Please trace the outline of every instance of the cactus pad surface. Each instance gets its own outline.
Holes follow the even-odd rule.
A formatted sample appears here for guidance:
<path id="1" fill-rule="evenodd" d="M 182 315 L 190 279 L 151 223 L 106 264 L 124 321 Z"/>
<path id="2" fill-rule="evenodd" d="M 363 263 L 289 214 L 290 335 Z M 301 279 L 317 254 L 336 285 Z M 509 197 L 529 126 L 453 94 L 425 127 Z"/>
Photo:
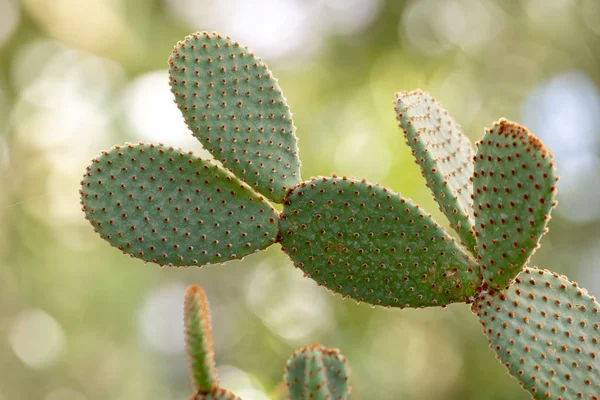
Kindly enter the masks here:
<path id="1" fill-rule="evenodd" d="M 427 93 L 420 90 L 396 93 L 395 106 L 398 120 L 408 144 L 436 201 L 465 245 L 472 250 L 476 245 L 472 230 L 474 224 L 471 194 L 472 190 L 471 178 L 473 173 L 473 148 L 471 143 L 441 104 Z"/>
<path id="2" fill-rule="evenodd" d="M 502 291 L 485 293 L 473 304 L 472 309 L 479 317 L 491 346 L 512 375 L 519 380 L 523 388 L 529 391 L 535 399 L 598 399 L 600 395 L 600 305 L 586 291 L 564 277 L 549 271 L 526 267 L 512 285 Z"/>
<path id="3" fill-rule="evenodd" d="M 441 305 L 465 301 L 474 294 L 481 280 L 475 262 L 450 235 L 426 213 L 413 203 L 388 189 L 377 185 L 344 177 L 322 177 L 303 183 L 295 188 L 287 197 L 281 217 L 280 230 L 282 248 L 305 274 L 320 284 L 344 296 L 375 305 L 398 307 L 417 307 Z"/>
<path id="4" fill-rule="evenodd" d="M 349 370 L 346 359 L 337 349 L 331 350 L 317 344 L 298 349 L 288 360 L 284 379 L 289 390 L 289 400 L 309 399 L 320 400 L 343 400 L 347 398 L 350 391 L 349 384 Z"/>
<path id="5" fill-rule="evenodd" d="M 112 245 L 133 257 L 163 265 L 187 266 L 221 262 L 242 257 L 265 248 L 276 241 L 278 229 L 278 214 L 263 198 L 229 172 L 213 163 L 177 149 L 160 145 L 131 144 L 116 147 L 94 159 L 84 176 L 81 189 L 81 202 L 87 218 L 97 232 Z"/>
<path id="6" fill-rule="evenodd" d="M 247 48 L 228 38 L 215 33 L 199 32 L 185 38 L 176 45 L 169 60 L 170 84 L 176 102 L 183 114 L 186 122 L 193 134 L 212 154 L 241 179 L 271 200 L 280 203 L 288 189 L 300 182 L 300 164 L 295 129 L 287 102 L 280 87 L 265 63 Z"/>
<path id="7" fill-rule="evenodd" d="M 482 140 L 478 142 L 473 182 L 474 186 L 475 227 L 477 242 L 477 254 L 483 275 L 489 285 L 497 289 L 504 289 L 522 269 L 536 248 L 550 218 L 550 212 L 555 203 L 555 184 L 557 180 L 554 170 L 551 153 L 547 150 L 542 142 L 520 125 L 506 120 L 500 120 L 494 124 L 492 129 L 487 130 Z"/>

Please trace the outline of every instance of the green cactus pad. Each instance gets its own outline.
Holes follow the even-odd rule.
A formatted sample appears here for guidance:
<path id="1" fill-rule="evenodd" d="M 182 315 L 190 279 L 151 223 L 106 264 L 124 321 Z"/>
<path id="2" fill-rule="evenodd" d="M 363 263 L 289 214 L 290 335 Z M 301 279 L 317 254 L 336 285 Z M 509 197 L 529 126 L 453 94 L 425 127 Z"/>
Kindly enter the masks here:
<path id="1" fill-rule="evenodd" d="M 535 399 L 598 399 L 600 395 L 600 305 L 586 291 L 564 277 L 549 271 L 526 267 L 511 286 L 499 292 L 491 290 L 481 295 L 471 308 L 479 317 L 491 347 L 496 351 L 498 358 L 520 382 L 523 388 L 529 391 Z"/>
<path id="2" fill-rule="evenodd" d="M 199 32 L 185 38 L 176 45 L 169 60 L 171 90 L 190 130 L 212 154 L 241 179 L 271 200 L 280 203 L 288 189 L 300 182 L 300 166 L 295 129 L 287 102 L 276 80 L 264 62 L 245 47 L 227 37 L 215 33 Z"/>
<path id="3" fill-rule="evenodd" d="M 427 183 L 442 211 L 447 217 L 464 244 L 472 251 L 476 244 L 472 229 L 474 222 L 473 218 L 472 187 L 471 179 L 473 172 L 473 148 L 471 143 L 441 104 L 427 93 L 420 90 L 396 93 L 395 108 L 397 119 L 407 141 Z"/>
<path id="4" fill-rule="evenodd" d="M 199 393 L 189 398 L 188 400 L 243 400 L 231 392 L 223 388 L 219 388 L 212 391 L 208 393 Z"/>
<path id="5" fill-rule="evenodd" d="M 331 350 L 317 344 L 298 349 L 288 360 L 284 379 L 288 387 L 290 400 L 312 399 L 317 400 L 343 400 L 347 398 L 350 391 L 349 384 L 349 369 L 345 358 L 337 349 Z"/>
<path id="6" fill-rule="evenodd" d="M 475 231 L 477 242 L 477 255 L 483 274 L 489 285 L 497 289 L 504 289 L 522 269 L 536 248 L 550 218 L 550 211 L 556 203 L 554 199 L 556 178 L 552 160 L 552 155 L 538 138 L 529 133 L 527 129 L 515 123 L 502 119 L 494 124 L 492 129 L 487 130 L 482 140 L 478 142 L 473 183 L 474 183 Z"/>
<path id="7" fill-rule="evenodd" d="M 81 201 L 86 217 L 100 236 L 125 253 L 137 258 L 162 265 L 187 266 L 221 262 L 242 257 L 265 248 L 276 241 L 278 229 L 278 214 L 262 197 L 240 181 L 232 174 L 219 166 L 178 149 L 149 144 L 127 145 L 114 148 L 93 160 L 82 180 Z"/>
<path id="8" fill-rule="evenodd" d="M 375 305 L 398 307 L 409 307 L 440 306 L 455 302 L 466 302 L 474 293 L 481 280 L 475 262 L 450 235 L 419 207 L 388 189 L 363 181 L 334 177 L 315 178 L 294 188 L 287 197 L 281 217 L 280 230 L 282 248 L 305 274 L 320 284 L 344 296 Z"/>
<path id="9" fill-rule="evenodd" d="M 184 320 L 186 343 L 186 348 L 190 365 L 190 371 L 194 385 L 198 392 L 205 393 L 218 388 L 218 379 L 215 367 L 212 337 L 212 332 L 208 302 L 205 293 L 201 287 L 197 285 L 191 285 L 187 290 L 185 294 L 184 311 Z"/>

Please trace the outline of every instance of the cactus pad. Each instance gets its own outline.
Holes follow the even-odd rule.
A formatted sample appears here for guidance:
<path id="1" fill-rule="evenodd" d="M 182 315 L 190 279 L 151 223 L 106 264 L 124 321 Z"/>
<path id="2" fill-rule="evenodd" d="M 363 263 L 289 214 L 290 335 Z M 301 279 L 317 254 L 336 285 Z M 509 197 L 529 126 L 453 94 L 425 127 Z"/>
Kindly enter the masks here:
<path id="1" fill-rule="evenodd" d="M 336 350 L 330 350 L 317 344 L 298 349 L 288 360 L 284 379 L 289 390 L 289 400 L 309 399 L 320 400 L 343 400 L 347 398 L 350 391 L 348 383 L 349 377 L 349 370 L 345 357 Z"/>
<path id="2" fill-rule="evenodd" d="M 287 197 L 281 217 L 280 230 L 282 248 L 305 274 L 320 284 L 342 295 L 375 305 L 398 307 L 418 307 L 440 305 L 466 301 L 474 294 L 481 279 L 474 261 L 450 235 L 419 207 L 386 188 L 363 181 L 334 177 L 315 178 L 294 188 Z"/>
<path id="3" fill-rule="evenodd" d="M 278 229 L 278 214 L 258 193 L 253 191 L 229 172 L 215 164 L 176 149 L 160 145 L 130 144 L 116 147 L 96 158 L 88 168 L 82 181 L 81 200 L 87 218 L 97 232 L 112 245 L 133 257 L 163 265 L 187 266 L 221 262 L 242 257 L 265 248 L 276 241 Z"/>
<path id="4" fill-rule="evenodd" d="M 184 311 L 184 320 L 186 343 L 186 348 L 190 365 L 190 371 L 194 385 L 199 392 L 206 393 L 218 388 L 218 379 L 215 367 L 213 346 L 212 339 L 212 331 L 207 299 L 205 293 L 201 287 L 197 285 L 191 285 L 187 290 L 185 294 Z"/>
<path id="5" fill-rule="evenodd" d="M 427 93 L 419 90 L 396 93 L 395 106 L 398 120 L 408 144 L 436 201 L 465 245 L 470 249 L 474 248 L 476 243 L 472 230 L 474 222 L 472 214 L 473 210 L 471 197 L 472 189 L 471 179 L 473 172 L 473 146 L 467 137 L 463 135 L 460 128 L 452 119 L 442 105 Z"/>
<path id="6" fill-rule="evenodd" d="M 550 212 L 555 203 L 554 199 L 556 179 L 552 159 L 552 155 L 538 138 L 529 133 L 526 128 L 506 120 L 500 120 L 494 124 L 492 129 L 487 130 L 482 140 L 477 143 L 474 178 L 474 199 L 477 246 L 477 254 L 483 275 L 489 285 L 497 289 L 504 289 L 520 271 L 536 248 L 550 218 Z"/>
<path id="7" fill-rule="evenodd" d="M 473 304 L 472 309 L 478 316 L 492 347 L 496 352 L 499 359 L 520 382 L 523 388 L 530 391 L 535 399 L 598 399 L 600 395 L 600 304 L 584 290 L 563 277 L 549 271 L 526 267 L 511 286 L 499 292 L 492 291 L 483 295 Z"/>
<path id="8" fill-rule="evenodd" d="M 190 130 L 212 154 L 241 179 L 271 200 L 280 203 L 288 189 L 300 182 L 300 166 L 295 129 L 287 102 L 276 80 L 264 62 L 245 47 L 227 37 L 214 33 L 200 32 L 189 36 L 175 46 L 169 61 L 170 69 L 170 85 L 176 101 Z"/>

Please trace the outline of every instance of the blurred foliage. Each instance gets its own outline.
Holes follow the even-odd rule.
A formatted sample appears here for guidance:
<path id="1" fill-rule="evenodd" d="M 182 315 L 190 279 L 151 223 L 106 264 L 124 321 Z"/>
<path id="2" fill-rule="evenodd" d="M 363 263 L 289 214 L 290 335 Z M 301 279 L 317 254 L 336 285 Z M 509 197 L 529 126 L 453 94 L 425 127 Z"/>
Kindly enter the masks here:
<path id="1" fill-rule="evenodd" d="M 524 399 L 528 397 L 494 357 L 476 319 L 464 304 L 440 309 L 391 311 L 343 301 L 305 278 L 275 246 L 242 261 L 200 269 L 162 269 L 127 258 L 96 237 L 80 210 L 77 185 L 89 160 L 111 145 L 128 141 L 159 141 L 202 152 L 185 129 L 167 88 L 167 59 L 175 42 L 196 30 L 216 30 L 244 43 L 265 58 L 287 96 L 297 124 L 304 178 L 336 172 L 380 182 L 415 200 L 444 223 L 397 128 L 392 103 L 394 92 L 420 87 L 438 98 L 475 142 L 494 121 L 502 116 L 525 124 L 556 153 L 559 175 L 559 204 L 540 252 L 535 255 L 533 264 L 568 275 L 600 297 L 599 241 L 600 235 L 600 99 L 600 3 L 596 0 L 405 0 L 259 0 L 0 0 L 0 399 L 88 400 L 101 399 L 182 399 L 189 391 L 182 335 L 184 290 L 191 283 L 203 284 L 212 303 L 215 345 L 222 384 L 247 399 L 283 399 L 286 391 L 279 385 L 287 356 L 300 345 L 316 342 L 343 350 L 353 370 L 353 399 Z"/>

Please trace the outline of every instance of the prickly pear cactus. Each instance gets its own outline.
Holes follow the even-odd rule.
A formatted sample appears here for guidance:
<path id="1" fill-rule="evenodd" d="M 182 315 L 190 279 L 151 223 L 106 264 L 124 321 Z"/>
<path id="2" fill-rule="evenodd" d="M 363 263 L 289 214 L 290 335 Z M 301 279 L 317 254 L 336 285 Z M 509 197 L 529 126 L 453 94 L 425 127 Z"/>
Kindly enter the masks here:
<path id="1" fill-rule="evenodd" d="M 296 187 L 287 197 L 281 217 L 281 244 L 283 249 L 300 269 L 320 284 L 345 296 L 377 305 L 400 307 L 418 307 L 449 304 L 455 302 L 465 302 L 474 294 L 481 280 L 475 261 L 433 218 L 411 202 L 388 189 L 362 181 L 341 177 L 326 178 L 322 177 L 306 182 Z"/>
<path id="2" fill-rule="evenodd" d="M 398 92 L 394 103 L 398 123 L 437 203 L 460 240 L 454 239 L 430 214 L 392 190 L 361 180 L 337 176 L 313 178 L 301 183 L 297 141 L 291 113 L 276 79 L 260 58 L 234 40 L 215 33 L 198 32 L 177 43 L 169 59 L 170 85 L 176 102 L 190 131 L 217 160 L 201 160 L 192 154 L 162 145 L 144 144 L 117 146 L 94 159 L 84 174 L 80 195 L 85 216 L 102 238 L 132 257 L 162 265 L 184 266 L 220 263 L 259 251 L 277 242 L 304 274 L 334 292 L 369 304 L 390 307 L 445 306 L 452 303 L 472 303 L 499 358 L 535 398 L 599 398 L 598 334 L 600 322 L 597 302 L 574 284 L 555 274 L 526 266 L 546 230 L 555 201 L 557 179 L 550 150 L 526 128 L 502 118 L 486 131 L 475 149 L 441 104 L 424 91 Z M 197 287 L 186 296 L 186 331 L 197 399 L 232 399 L 236 396 L 218 387 L 210 343 L 210 328 L 205 297 Z M 291 398 L 345 398 L 347 389 L 338 389 L 347 371 L 334 365 L 332 354 L 315 345 L 297 353 L 288 372 Z M 270 203 L 284 203 L 281 214 Z"/>
<path id="3" fill-rule="evenodd" d="M 213 155 L 240 178 L 272 201 L 280 203 L 288 189 L 300 182 L 300 165 L 292 115 L 277 81 L 265 63 L 247 48 L 227 37 L 214 33 L 203 32 L 190 35 L 176 45 L 169 60 L 170 84 L 177 103 L 190 130 Z"/>
<path id="4" fill-rule="evenodd" d="M 480 317 L 486 335 L 498 358 L 519 381 L 522 387 L 527 390 L 537 399 L 598 399 L 600 395 L 600 306 L 596 300 L 576 284 L 557 274 L 535 268 L 525 268 L 512 285 L 499 292 L 492 290 L 482 293 L 472 307 L 474 312 Z"/>
<path id="5" fill-rule="evenodd" d="M 473 216 L 472 187 L 471 180 L 473 173 L 473 148 L 471 143 L 441 104 L 428 94 L 419 89 L 409 92 L 400 92 L 396 94 L 395 109 L 400 126 L 426 181 L 440 207 L 467 248 L 473 250 L 476 244 L 473 234 L 474 221 Z"/>
<path id="6" fill-rule="evenodd" d="M 93 160 L 82 180 L 81 193 L 83 208 L 89 221 L 102 238 L 125 253 L 143 260 L 163 265 L 187 266 L 221 262 L 242 257 L 261 250 L 276 242 L 278 231 L 278 215 L 268 202 L 229 172 L 213 163 L 171 147 L 142 143 L 135 145 L 117 146 Z"/>
<path id="7" fill-rule="evenodd" d="M 323 347 L 318 344 L 314 344 L 297 350 L 288 360 L 284 379 L 288 387 L 290 400 L 312 399 L 317 400 L 345 400 L 350 392 L 349 382 L 349 370 L 346 359 L 336 350 L 331 350 Z"/>
<path id="8" fill-rule="evenodd" d="M 184 319 L 186 343 L 186 351 L 188 356 L 192 383 L 197 394 L 187 400 L 241 400 L 241 398 L 229 391 L 220 387 L 214 360 L 214 355 L 212 341 L 212 331 L 208 301 L 202 288 L 197 285 L 191 285 L 185 293 L 184 310 Z M 346 399 L 349 392 L 349 369 L 345 357 L 337 350 L 330 350 L 316 344 L 298 349 L 287 362 L 285 370 L 285 381 L 289 389 L 289 400 L 313 399 L 317 400 Z"/>
<path id="9" fill-rule="evenodd" d="M 475 210 L 475 232 L 477 240 L 477 256 L 484 277 L 489 285 L 497 289 L 504 289 L 521 270 L 535 250 L 542 235 L 547 231 L 546 225 L 550 218 L 550 212 L 556 203 L 554 199 L 556 178 L 551 154 L 540 140 L 534 136 L 525 128 L 515 123 L 503 119 L 493 124 L 493 128 L 486 130 L 484 137 L 478 142 L 473 179 L 473 191 Z"/>

